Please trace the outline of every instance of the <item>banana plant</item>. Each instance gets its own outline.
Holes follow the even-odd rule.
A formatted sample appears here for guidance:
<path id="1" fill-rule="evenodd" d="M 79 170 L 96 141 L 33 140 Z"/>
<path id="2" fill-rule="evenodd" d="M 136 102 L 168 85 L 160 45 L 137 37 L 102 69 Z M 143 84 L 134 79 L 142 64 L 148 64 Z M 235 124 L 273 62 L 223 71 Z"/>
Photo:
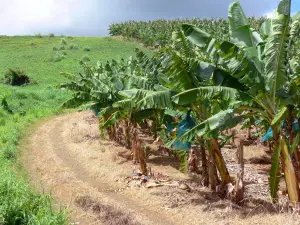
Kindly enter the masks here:
<path id="1" fill-rule="evenodd" d="M 281 121 L 286 119 L 288 125 L 291 120 L 299 117 L 299 90 L 300 80 L 297 48 L 299 44 L 297 38 L 299 25 L 295 19 L 290 27 L 290 0 L 281 0 L 273 20 L 247 18 L 238 1 L 230 4 L 228 22 L 222 19 L 217 21 L 205 19 L 179 20 L 168 21 L 138 22 L 131 21 L 112 25 L 110 29 L 111 35 L 120 35 L 141 40 L 148 45 L 152 45 L 158 42 L 164 45 L 154 57 L 148 57 L 141 52 L 137 51 L 137 59 L 115 61 L 105 64 L 99 64 L 95 68 L 84 64 L 84 74 L 74 75 L 64 74 L 70 81 L 60 86 L 74 91 L 73 99 L 64 104 L 76 106 L 88 103 L 101 110 L 103 128 L 110 128 L 118 121 L 122 120 L 138 122 L 140 118 L 153 120 L 156 125 L 159 117 L 163 117 L 167 110 L 186 111 L 190 109 L 197 121 L 197 125 L 192 129 L 182 136 L 182 140 L 206 139 L 206 149 L 210 150 L 211 157 L 216 164 L 220 174 L 223 186 L 230 183 L 230 177 L 221 152 L 221 144 L 218 140 L 218 134 L 223 130 L 234 126 L 246 118 L 258 118 L 271 126 L 273 132 L 274 148 L 272 167 L 270 173 L 270 189 L 272 198 L 277 199 L 279 165 L 281 161 L 284 168 L 286 183 L 290 200 L 294 203 L 299 202 L 299 190 L 294 168 L 291 162 L 291 156 L 300 137 L 291 138 L 287 136 L 285 130 L 286 126 L 281 126 Z M 211 31 L 212 35 L 206 32 Z"/>
<path id="2" fill-rule="evenodd" d="M 299 109 L 299 74 L 290 69 L 289 50 L 292 44 L 289 34 L 291 29 L 290 24 L 291 19 L 290 14 L 291 0 L 281 0 L 273 18 L 271 23 L 269 36 L 263 41 L 258 32 L 252 29 L 238 1 L 232 3 L 229 8 L 230 41 L 211 44 L 211 38 L 195 27 L 186 25 L 189 28 L 186 34 L 190 41 L 199 47 L 204 48 L 212 45 L 216 50 L 220 65 L 228 70 L 230 75 L 238 80 L 241 88 L 231 88 L 230 91 L 233 95 L 236 102 L 233 107 L 227 110 L 221 111 L 197 126 L 186 134 L 186 137 L 190 137 L 194 134 L 201 134 L 205 126 L 209 125 L 217 119 L 221 122 L 214 129 L 219 128 L 227 123 L 231 123 L 237 112 L 243 118 L 253 116 L 265 120 L 271 127 L 273 131 L 274 149 L 274 153 L 272 159 L 272 167 L 270 173 L 270 190 L 271 196 L 275 201 L 277 198 L 279 166 L 280 156 L 285 174 L 285 179 L 290 199 L 293 204 L 299 201 L 299 188 L 286 139 L 285 133 L 282 132 L 281 121 L 287 118 L 289 110 Z M 198 88 L 196 93 L 201 96 L 203 95 L 203 88 Z M 220 88 L 221 93 L 228 93 L 229 89 Z M 207 87 L 211 92 L 215 87 Z M 185 96 L 181 94 L 182 99 Z M 243 98 L 246 96 L 246 102 Z"/>
<path id="3" fill-rule="evenodd" d="M 209 91 L 206 86 L 219 84 L 224 86 L 231 83 L 235 84 L 237 80 L 229 75 L 226 69 L 218 66 L 218 59 L 216 59 L 215 51 L 211 48 L 216 41 L 211 36 L 197 28 L 196 29 L 200 34 L 202 39 L 197 39 L 197 50 L 193 46 L 193 34 L 188 31 L 188 25 L 184 25 L 182 30 L 173 33 L 172 38 L 173 41 L 170 46 L 163 48 L 161 55 L 162 65 L 160 77 L 161 84 L 172 90 L 172 100 L 176 105 L 179 110 L 182 107 L 191 109 L 198 124 L 204 121 L 215 113 L 224 108 L 231 95 L 217 93 L 219 87 L 215 87 L 215 90 Z M 221 177 L 222 185 L 225 186 L 232 181 L 226 166 L 225 161 L 222 155 L 218 138 L 219 132 L 212 132 L 206 136 L 206 140 L 204 148 L 208 150 L 215 162 Z M 206 96 L 202 95 L 197 98 L 197 91 L 208 94 Z M 189 141 L 194 141 L 195 135 L 193 135 Z M 209 42 L 208 46 L 204 45 Z M 202 134 L 198 137 L 202 138 Z"/>

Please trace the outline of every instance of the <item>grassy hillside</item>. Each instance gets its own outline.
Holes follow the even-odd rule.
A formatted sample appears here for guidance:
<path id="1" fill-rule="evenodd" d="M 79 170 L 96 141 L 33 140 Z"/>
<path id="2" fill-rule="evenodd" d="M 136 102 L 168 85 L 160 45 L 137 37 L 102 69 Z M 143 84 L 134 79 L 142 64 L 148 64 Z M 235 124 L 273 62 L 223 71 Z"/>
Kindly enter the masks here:
<path id="1" fill-rule="evenodd" d="M 33 78 L 38 79 L 40 84 L 55 84 L 63 79 L 59 74 L 62 71 L 66 71 L 75 73 L 81 70 L 79 62 L 84 56 L 88 56 L 91 60 L 91 64 L 97 61 L 105 61 L 111 59 L 119 59 L 123 57 L 126 58 L 134 54 L 134 49 L 138 45 L 130 42 L 125 42 L 107 37 L 102 38 L 94 37 L 76 37 L 72 38 L 64 37 L 57 37 L 53 38 L 45 37 L 41 38 L 31 37 L 12 37 L 0 36 L 0 77 L 2 77 L 9 67 L 10 68 L 19 67 L 26 70 L 29 75 Z M 67 54 L 64 59 L 58 62 L 52 62 L 50 61 L 58 55 L 61 55 L 65 52 Z M 65 50 L 53 50 L 54 46 L 59 49 L 61 46 L 65 46 Z M 77 45 L 78 49 L 69 50 L 71 45 Z M 60 44 L 63 38 L 67 44 Z M 86 52 L 85 48 L 89 48 L 91 50 Z"/>
<path id="2" fill-rule="evenodd" d="M 94 63 L 97 61 L 104 61 L 114 59 L 126 58 L 134 54 L 134 48 L 139 47 L 138 44 L 126 42 L 108 37 L 101 38 L 93 37 L 80 37 L 72 38 L 64 37 L 64 40 L 60 37 L 51 38 L 47 37 L 12 37 L 0 36 L 0 79 L 2 79 L 9 68 L 14 68 L 18 67 L 22 69 L 39 84 L 17 87 L 8 85 L 0 84 L 0 129 L 0 224 L 42 224 L 65 224 L 67 217 L 65 211 L 53 212 L 51 205 L 51 198 L 46 196 L 41 196 L 31 189 L 27 182 L 14 172 L 13 167 L 16 161 L 17 153 L 16 147 L 27 126 L 38 119 L 61 112 L 60 105 L 68 98 L 69 93 L 59 90 L 54 87 L 64 79 L 59 73 L 63 71 L 77 73 L 81 71 L 80 61 L 86 56 Z M 8 103 L 7 107 L 3 107 L 3 98 Z M 62 48 L 66 50 L 55 50 Z"/>

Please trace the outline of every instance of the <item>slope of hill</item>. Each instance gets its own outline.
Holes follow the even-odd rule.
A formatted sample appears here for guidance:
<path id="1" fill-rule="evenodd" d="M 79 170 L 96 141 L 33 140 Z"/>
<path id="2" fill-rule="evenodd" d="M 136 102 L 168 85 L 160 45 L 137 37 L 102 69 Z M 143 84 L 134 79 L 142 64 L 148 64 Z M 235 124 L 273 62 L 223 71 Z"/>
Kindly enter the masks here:
<path id="1" fill-rule="evenodd" d="M 91 64 L 99 60 L 104 62 L 113 58 L 115 59 L 126 58 L 134 53 L 134 48 L 140 46 L 132 41 L 131 43 L 107 37 L 102 38 L 92 37 L 78 37 L 74 38 L 70 37 L 42 37 L 20 36 L 14 37 L 0 36 L 0 79 L 2 80 L 9 68 L 20 68 L 38 84 L 29 85 L 20 87 L 0 84 L 0 177 L 0 224 L 44 224 L 64 224 L 67 220 L 67 213 L 63 210 L 54 212 L 52 206 L 52 199 L 48 196 L 42 196 L 32 189 L 26 180 L 21 177 L 16 173 L 14 168 L 19 168 L 18 157 L 17 145 L 21 137 L 25 135 L 26 127 L 31 123 L 41 118 L 61 112 L 60 105 L 68 98 L 69 93 L 65 91 L 56 89 L 56 87 L 63 79 L 59 72 L 66 71 L 76 73 L 81 71 L 79 60 L 91 60 Z"/>

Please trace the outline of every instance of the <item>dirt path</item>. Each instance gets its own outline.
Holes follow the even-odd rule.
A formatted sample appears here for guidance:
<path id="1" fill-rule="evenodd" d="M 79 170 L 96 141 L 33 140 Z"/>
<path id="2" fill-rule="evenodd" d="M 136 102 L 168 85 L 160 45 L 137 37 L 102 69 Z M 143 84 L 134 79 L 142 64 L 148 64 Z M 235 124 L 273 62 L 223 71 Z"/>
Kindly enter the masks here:
<path id="1" fill-rule="evenodd" d="M 81 138 L 79 133 L 84 131 L 79 129 L 77 134 L 76 126 L 81 122 L 85 121 L 86 117 L 91 117 L 90 113 L 85 112 L 83 113 L 74 113 L 58 117 L 43 124 L 34 134 L 30 139 L 31 145 L 31 153 L 25 158 L 25 166 L 29 172 L 34 183 L 44 190 L 50 191 L 55 198 L 69 207 L 72 212 L 72 222 L 80 222 L 83 224 L 102 224 L 97 215 L 89 210 L 87 213 L 86 210 L 75 203 L 75 199 L 88 196 L 95 201 L 118 208 L 121 211 L 135 216 L 134 221 L 138 221 L 143 224 L 180 224 L 171 218 L 160 209 L 131 198 L 121 193 L 106 190 L 115 187 L 109 184 L 111 181 L 96 175 L 98 171 L 95 168 L 95 164 L 101 163 L 94 158 L 91 158 L 89 154 L 78 154 L 78 151 L 87 151 L 94 148 L 95 143 L 88 143 L 88 141 L 76 140 L 76 138 Z M 91 131 L 96 127 L 90 124 Z M 87 135 L 86 139 L 92 138 Z M 98 137 L 93 138 L 98 139 Z"/>
<path id="2" fill-rule="evenodd" d="M 162 224 L 234 224 L 280 224 L 284 222 L 295 225 L 295 218 L 285 215 L 272 215 L 259 208 L 245 213 L 238 212 L 230 204 L 223 202 L 211 195 L 205 188 L 195 193 L 188 193 L 177 188 L 165 187 L 150 189 L 135 187 L 124 189 L 125 185 L 124 179 L 132 174 L 133 164 L 121 156 L 129 152 L 126 149 L 113 143 L 101 140 L 99 136 L 99 125 L 97 119 L 93 117 L 91 112 L 78 112 L 56 117 L 43 123 L 28 140 L 27 146 L 23 146 L 27 151 L 23 158 L 24 165 L 29 174 L 32 183 L 43 192 L 50 192 L 57 202 L 70 210 L 72 223 L 79 224 Z M 156 157 L 149 159 L 148 163 L 154 172 L 162 172 L 177 180 L 187 180 L 187 176 L 180 173 L 168 158 Z M 264 218 L 261 217 L 260 211 L 264 213 Z"/>

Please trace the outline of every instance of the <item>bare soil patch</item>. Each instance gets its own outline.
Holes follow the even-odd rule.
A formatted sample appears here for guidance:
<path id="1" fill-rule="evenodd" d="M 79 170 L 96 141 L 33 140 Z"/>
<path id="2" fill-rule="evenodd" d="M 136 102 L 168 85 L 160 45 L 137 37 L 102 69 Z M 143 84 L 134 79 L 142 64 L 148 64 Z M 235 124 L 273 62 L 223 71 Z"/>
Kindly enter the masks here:
<path id="1" fill-rule="evenodd" d="M 78 112 L 60 116 L 43 123 L 30 138 L 27 147 L 28 151 L 24 156 L 24 164 L 34 185 L 42 191 L 51 192 L 57 201 L 71 211 L 71 222 L 82 224 L 230 224 L 300 224 L 300 216 L 290 213 L 283 213 L 269 202 L 267 176 L 270 165 L 268 161 L 270 156 L 266 152 L 265 147 L 254 144 L 245 147 L 245 156 L 246 160 L 245 167 L 246 197 L 245 206 L 241 207 L 229 201 L 223 200 L 217 195 L 201 185 L 201 177 L 186 175 L 178 171 L 178 161 L 174 158 L 165 155 L 151 154 L 147 162 L 154 174 L 154 179 L 148 181 L 159 185 L 147 189 L 146 185 L 137 180 L 131 179 L 135 167 L 129 159 L 130 151 L 112 142 L 100 140 L 98 119 L 90 112 Z M 235 175 L 238 168 L 236 161 L 235 149 L 225 148 L 221 150 L 226 158 L 230 174 Z M 284 185 L 282 185 L 282 192 L 285 192 Z M 240 133 L 240 138 L 245 134 Z M 263 161 L 259 160 L 265 157 Z"/>

